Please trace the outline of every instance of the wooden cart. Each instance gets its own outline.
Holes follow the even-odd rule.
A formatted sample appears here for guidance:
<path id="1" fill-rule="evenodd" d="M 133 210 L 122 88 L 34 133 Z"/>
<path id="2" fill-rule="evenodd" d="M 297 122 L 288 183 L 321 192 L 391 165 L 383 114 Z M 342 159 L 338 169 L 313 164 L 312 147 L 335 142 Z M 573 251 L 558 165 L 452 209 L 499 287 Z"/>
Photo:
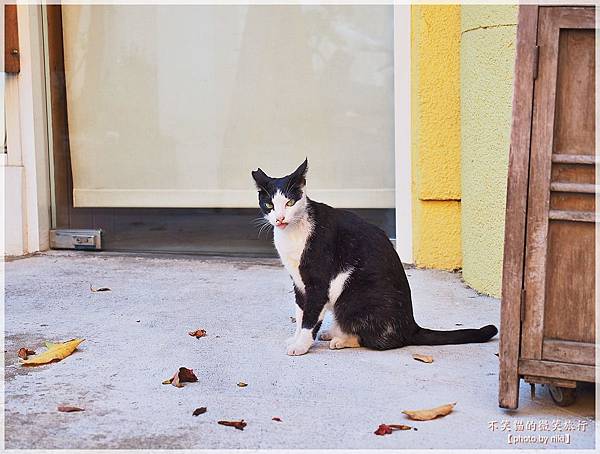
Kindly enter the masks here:
<path id="1" fill-rule="evenodd" d="M 513 113 L 506 214 L 500 342 L 500 374 L 499 403 L 501 407 L 514 409 L 518 406 L 519 382 L 522 377 L 529 383 L 550 385 L 551 395 L 560 406 L 573 403 L 576 381 L 595 382 L 595 191 L 595 28 L 594 7 L 555 7 L 521 6 L 519 10 Z"/>

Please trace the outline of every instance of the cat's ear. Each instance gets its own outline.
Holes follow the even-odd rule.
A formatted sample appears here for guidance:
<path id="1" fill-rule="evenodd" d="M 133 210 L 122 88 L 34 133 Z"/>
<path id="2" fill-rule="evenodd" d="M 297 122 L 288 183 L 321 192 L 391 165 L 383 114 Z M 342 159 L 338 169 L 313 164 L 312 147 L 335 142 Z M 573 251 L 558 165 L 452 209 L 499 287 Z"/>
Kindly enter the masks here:
<path id="1" fill-rule="evenodd" d="M 291 174 L 291 178 L 293 179 L 296 186 L 303 187 L 306 185 L 306 175 L 308 168 L 308 164 L 307 157 L 304 162 Z"/>
<path id="2" fill-rule="evenodd" d="M 257 188 L 260 189 L 264 190 L 264 188 L 271 179 L 268 175 L 266 175 L 263 170 L 259 168 L 255 171 L 251 172 L 252 176 L 255 181 L 256 185 Z"/>

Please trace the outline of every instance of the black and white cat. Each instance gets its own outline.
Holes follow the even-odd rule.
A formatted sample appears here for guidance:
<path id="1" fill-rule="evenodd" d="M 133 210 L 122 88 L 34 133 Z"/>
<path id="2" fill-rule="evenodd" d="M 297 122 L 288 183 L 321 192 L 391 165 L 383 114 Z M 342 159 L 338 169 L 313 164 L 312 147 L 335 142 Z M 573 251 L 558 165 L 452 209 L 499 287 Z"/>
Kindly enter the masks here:
<path id="1" fill-rule="evenodd" d="M 410 287 L 401 262 L 393 246 L 384 232 L 351 212 L 339 209 L 309 199 L 304 192 L 308 164 L 306 159 L 292 174 L 279 178 L 268 177 L 260 168 L 252 172 L 258 191 L 259 205 L 265 217 L 274 227 L 274 242 L 282 262 L 293 281 L 296 300 L 296 334 L 288 340 L 287 355 L 301 355 L 307 353 L 315 339 L 327 310 L 333 312 L 334 322 L 330 331 L 321 334 L 320 339 L 330 341 L 329 346 L 333 349 L 362 346 L 378 350 L 392 349 L 408 345 L 436 345 L 486 342 L 498 333 L 494 324 L 477 329 L 464 329 L 449 331 L 436 331 L 419 327 L 413 317 Z"/>

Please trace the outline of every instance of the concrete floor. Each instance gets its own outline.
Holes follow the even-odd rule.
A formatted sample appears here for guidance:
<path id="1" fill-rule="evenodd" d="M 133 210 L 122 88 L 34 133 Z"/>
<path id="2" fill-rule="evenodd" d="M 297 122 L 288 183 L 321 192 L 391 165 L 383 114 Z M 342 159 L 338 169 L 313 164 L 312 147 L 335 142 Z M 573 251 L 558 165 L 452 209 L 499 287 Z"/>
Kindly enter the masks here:
<path id="1" fill-rule="evenodd" d="M 594 399 L 592 386 L 581 388 L 576 405 L 566 408 L 555 407 L 544 388 L 538 387 L 538 397 L 532 402 L 527 384 L 522 385 L 519 411 L 509 413 L 497 407 L 498 369 L 498 340 L 476 345 L 407 348 L 382 352 L 357 349 L 330 351 L 325 342 L 318 342 L 307 356 L 286 357 L 284 340 L 292 333 L 293 298 L 290 281 L 277 261 L 144 256 L 55 252 L 6 263 L 5 328 L 5 448 L 521 448 L 543 447 L 538 443 L 509 444 L 509 435 L 570 435 L 569 443 L 547 443 L 558 448 L 594 448 Z M 456 273 L 408 269 L 417 321 L 430 328 L 477 327 L 499 321 L 499 302 L 467 288 Z M 41 351 L 44 340 L 62 341 L 77 337 L 87 339 L 76 353 L 61 362 L 35 368 L 20 367 L 16 352 L 22 346 Z M 432 407 L 456 401 L 456 410 L 447 417 L 427 422 L 408 422 L 400 410 Z M 536 431 L 514 432 L 518 420 L 526 424 L 542 420 L 584 422 L 586 429 L 568 432 Z M 194 369 L 200 380 L 180 389 L 160 383 L 182 365 Z M 382 437 L 372 434 L 380 423 L 409 423 L 419 431 L 401 431 Z M 244 431 L 215 424 L 218 419 L 245 419 L 248 425 Z M 55 409 L 62 403 L 86 408 L 82 413 L 60 413 Z M 435 362 L 427 365 L 411 359 L 412 353 L 433 354 Z M 208 337 L 197 339 L 188 336 L 187 331 L 204 328 Z M 88 285 L 112 287 L 112 292 L 91 293 Z M 191 411 L 200 406 L 208 407 L 208 413 L 194 418 Z M 499 430 L 504 419 L 512 424 L 511 432 Z M 244 389 L 235 385 L 240 380 L 249 384 Z M 489 428 L 497 420 L 499 431 Z M 271 421 L 277 415 L 283 422 Z"/>

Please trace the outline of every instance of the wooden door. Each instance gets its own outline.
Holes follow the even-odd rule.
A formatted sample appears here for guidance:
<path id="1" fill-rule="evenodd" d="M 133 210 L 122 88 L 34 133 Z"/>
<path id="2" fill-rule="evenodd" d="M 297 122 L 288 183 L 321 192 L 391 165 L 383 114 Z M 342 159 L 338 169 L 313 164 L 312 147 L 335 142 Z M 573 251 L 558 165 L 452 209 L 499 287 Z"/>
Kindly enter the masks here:
<path id="1" fill-rule="evenodd" d="M 532 126 L 524 289 L 525 293 L 525 307 L 521 355 L 522 359 L 555 361 L 594 365 L 594 276 L 595 256 L 594 252 L 595 134 L 595 37 L 593 8 L 548 7 L 540 9 L 538 31 L 539 65 L 534 94 L 534 109 Z"/>
<path id="2" fill-rule="evenodd" d="M 594 381 L 595 313 L 594 307 L 595 271 L 595 114 L 595 27 L 593 7 L 541 7 L 530 5 L 519 8 L 513 113 L 507 194 L 500 338 L 500 368 L 499 405 L 505 408 L 517 408 L 520 377 L 532 383 L 550 383 L 573 386 L 576 381 Z"/>

